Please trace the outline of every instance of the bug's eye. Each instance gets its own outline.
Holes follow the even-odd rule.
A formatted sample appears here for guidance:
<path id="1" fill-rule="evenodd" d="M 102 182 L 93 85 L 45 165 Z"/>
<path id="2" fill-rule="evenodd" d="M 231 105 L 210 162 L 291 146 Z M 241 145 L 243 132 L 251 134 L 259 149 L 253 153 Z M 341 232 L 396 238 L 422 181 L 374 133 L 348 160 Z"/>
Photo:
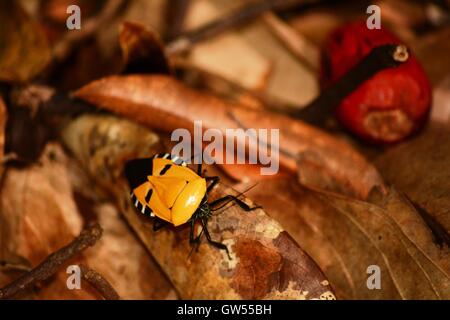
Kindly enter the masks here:
<path id="1" fill-rule="evenodd" d="M 131 189 L 135 188 L 141 184 L 146 180 L 146 177 L 152 174 L 152 168 L 153 158 L 142 158 L 140 159 L 134 159 L 126 162 L 124 172 L 129 184 Z"/>

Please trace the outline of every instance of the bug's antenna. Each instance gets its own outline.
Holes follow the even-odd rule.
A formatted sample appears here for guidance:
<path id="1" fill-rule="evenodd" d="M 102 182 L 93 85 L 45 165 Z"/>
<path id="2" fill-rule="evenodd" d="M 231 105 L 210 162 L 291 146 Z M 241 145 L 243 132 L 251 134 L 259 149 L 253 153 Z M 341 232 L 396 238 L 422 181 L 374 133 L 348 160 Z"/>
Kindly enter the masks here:
<path id="1" fill-rule="evenodd" d="M 258 182 L 256 182 L 256 183 L 249 187 L 238 195 L 238 197 L 245 194 L 245 193 L 249 191 L 258 185 Z"/>
<path id="2" fill-rule="evenodd" d="M 243 195 L 247 192 L 249 191 L 258 185 L 258 182 L 256 182 L 256 183 L 249 187 L 245 190 L 239 193 L 236 197 L 237 198 L 241 197 Z M 213 210 L 215 211 L 219 210 L 223 208 L 231 202 L 234 200 L 230 200 L 228 201 L 219 207 Z M 224 210 L 221 211 L 214 214 L 212 215 L 217 215 L 223 213 Z M 225 209 L 228 209 L 236 205 L 236 203 L 233 203 L 232 205 Z"/>

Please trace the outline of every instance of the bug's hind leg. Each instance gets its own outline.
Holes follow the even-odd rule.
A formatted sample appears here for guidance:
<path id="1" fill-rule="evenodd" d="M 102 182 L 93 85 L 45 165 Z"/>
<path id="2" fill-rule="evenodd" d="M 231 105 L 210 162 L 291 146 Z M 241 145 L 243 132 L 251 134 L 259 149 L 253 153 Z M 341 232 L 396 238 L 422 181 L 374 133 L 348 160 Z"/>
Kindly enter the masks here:
<path id="1" fill-rule="evenodd" d="M 212 240 L 212 239 L 207 228 L 207 221 L 206 219 L 202 219 L 201 222 L 203 230 L 208 241 L 211 245 L 219 249 L 224 250 L 225 250 L 227 254 L 229 259 L 231 260 L 231 257 L 229 253 L 228 247 L 224 244 L 223 243 Z"/>
<path id="2" fill-rule="evenodd" d="M 210 205 L 212 211 L 216 211 L 224 207 L 229 203 L 231 202 L 235 202 L 240 208 L 246 211 L 250 211 L 261 208 L 261 206 L 250 207 L 249 205 L 235 196 L 231 195 L 227 195 L 223 197 L 211 202 L 209 205 Z"/>

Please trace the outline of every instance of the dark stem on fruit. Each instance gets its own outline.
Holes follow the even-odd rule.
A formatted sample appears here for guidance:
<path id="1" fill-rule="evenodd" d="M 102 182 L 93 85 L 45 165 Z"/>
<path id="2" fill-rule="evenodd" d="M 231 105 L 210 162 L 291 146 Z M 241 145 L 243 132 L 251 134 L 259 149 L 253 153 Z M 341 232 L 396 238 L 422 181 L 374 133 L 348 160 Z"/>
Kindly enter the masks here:
<path id="1" fill-rule="evenodd" d="M 390 44 L 376 47 L 364 58 L 355 66 L 351 69 L 335 83 L 326 89 L 314 100 L 309 104 L 300 110 L 291 112 L 292 116 L 315 125 L 321 125 L 324 121 L 330 115 L 343 99 L 353 92 L 363 83 L 379 72 L 385 69 L 396 67 L 408 60 L 409 56 L 408 49 L 403 45 L 396 45 Z"/>

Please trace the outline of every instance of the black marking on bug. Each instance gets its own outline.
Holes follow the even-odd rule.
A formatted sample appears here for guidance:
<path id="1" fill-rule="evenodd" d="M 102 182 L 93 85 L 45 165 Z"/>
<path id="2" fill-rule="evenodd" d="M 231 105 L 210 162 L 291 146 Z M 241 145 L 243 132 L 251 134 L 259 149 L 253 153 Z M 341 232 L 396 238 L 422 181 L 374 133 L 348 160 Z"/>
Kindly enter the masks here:
<path id="1" fill-rule="evenodd" d="M 155 216 L 152 209 L 145 204 L 142 204 L 137 198 L 133 192 L 131 195 L 131 199 L 133 203 L 134 206 L 143 214 L 151 218 L 152 218 Z M 150 189 L 150 190 L 146 197 L 147 204 L 148 202 L 147 198 L 150 199 L 152 194 L 153 189 Z"/>
<path id="2" fill-rule="evenodd" d="M 172 165 L 171 164 L 167 164 L 167 166 L 166 164 L 162 170 L 161 169 L 160 175 L 162 176 L 170 169 Z"/>
<path id="3" fill-rule="evenodd" d="M 145 201 L 148 203 L 149 203 L 153 192 L 153 188 L 152 190 L 151 188 L 145 197 Z"/>

